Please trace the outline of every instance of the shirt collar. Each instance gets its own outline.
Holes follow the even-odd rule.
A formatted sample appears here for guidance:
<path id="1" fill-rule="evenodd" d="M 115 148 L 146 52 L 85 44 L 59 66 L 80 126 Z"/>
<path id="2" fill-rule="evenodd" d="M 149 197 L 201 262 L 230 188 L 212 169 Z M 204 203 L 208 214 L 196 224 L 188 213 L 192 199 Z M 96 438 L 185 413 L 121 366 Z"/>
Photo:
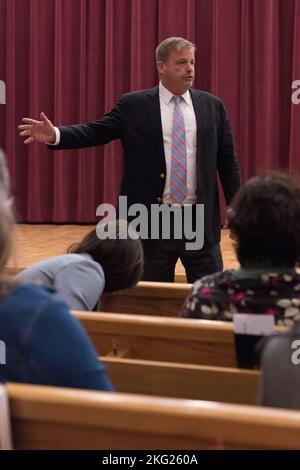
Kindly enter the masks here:
<path id="1" fill-rule="evenodd" d="M 159 96 L 160 98 L 164 103 L 168 105 L 174 95 L 160 82 L 159 83 Z M 192 106 L 191 98 L 189 90 L 188 90 L 182 95 L 181 95 L 185 102 L 188 106 Z"/>
<path id="2" fill-rule="evenodd" d="M 259 277 L 264 274 L 275 275 L 284 275 L 284 274 L 293 276 L 297 274 L 295 268 L 289 267 L 275 267 L 267 264 L 262 266 L 262 264 L 249 264 L 246 266 L 242 266 L 238 269 L 233 271 L 233 278 L 236 280 L 254 278 Z"/>

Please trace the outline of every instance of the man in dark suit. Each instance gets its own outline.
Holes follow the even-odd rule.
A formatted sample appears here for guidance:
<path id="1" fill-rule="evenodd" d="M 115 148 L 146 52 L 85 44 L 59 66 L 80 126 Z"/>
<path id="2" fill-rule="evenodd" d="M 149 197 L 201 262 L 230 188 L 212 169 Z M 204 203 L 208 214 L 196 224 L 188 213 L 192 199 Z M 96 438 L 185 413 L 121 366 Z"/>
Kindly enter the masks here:
<path id="1" fill-rule="evenodd" d="M 137 203 L 143 204 L 149 209 L 154 204 L 176 205 L 183 209 L 187 206 L 194 208 L 199 204 L 204 204 L 204 244 L 201 250 L 187 250 L 185 235 L 178 241 L 171 226 L 171 239 L 144 240 L 145 264 L 144 280 L 165 281 L 173 281 L 176 262 L 180 256 L 186 270 L 188 282 L 193 282 L 199 277 L 221 270 L 223 266 L 220 248 L 220 219 L 217 174 L 218 172 L 227 204 L 229 204 L 240 185 L 240 170 L 235 153 L 230 124 L 223 103 L 216 97 L 208 93 L 191 89 L 194 80 L 195 48 L 194 44 L 182 38 L 168 38 L 159 45 L 156 50 L 157 69 L 160 76 L 159 86 L 151 89 L 124 94 L 114 108 L 98 120 L 84 124 L 55 128 L 42 112 L 40 121 L 24 118 L 24 124 L 20 126 L 21 136 L 26 136 L 25 144 L 35 141 L 47 143 L 51 149 L 69 149 L 103 145 L 115 139 L 121 139 L 124 153 L 124 171 L 120 194 L 127 196 L 128 206 Z M 195 231 L 202 229 L 194 224 Z M 174 224 L 172 217 L 170 224 Z"/>

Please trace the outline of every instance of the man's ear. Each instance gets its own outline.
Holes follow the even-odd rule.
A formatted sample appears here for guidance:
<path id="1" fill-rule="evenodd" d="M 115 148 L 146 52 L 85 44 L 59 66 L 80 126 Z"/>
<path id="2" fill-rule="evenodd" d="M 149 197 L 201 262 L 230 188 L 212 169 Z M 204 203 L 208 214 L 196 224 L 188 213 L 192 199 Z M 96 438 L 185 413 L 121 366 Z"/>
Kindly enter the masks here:
<path id="1" fill-rule="evenodd" d="M 156 62 L 156 64 L 157 70 L 160 75 L 163 74 L 164 70 L 164 62 L 160 61 Z"/>

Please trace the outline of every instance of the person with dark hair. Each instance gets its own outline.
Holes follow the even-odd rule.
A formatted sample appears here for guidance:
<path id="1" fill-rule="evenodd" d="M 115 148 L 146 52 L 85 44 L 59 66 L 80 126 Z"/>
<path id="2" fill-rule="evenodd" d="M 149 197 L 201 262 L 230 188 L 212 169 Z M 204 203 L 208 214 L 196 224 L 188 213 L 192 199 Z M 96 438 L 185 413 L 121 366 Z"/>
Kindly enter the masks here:
<path id="1" fill-rule="evenodd" d="M 25 118 L 19 128 L 26 144 L 34 141 L 46 143 L 51 150 L 76 149 L 106 144 L 120 138 L 124 153 L 124 171 L 119 195 L 126 198 L 128 208 L 142 203 L 149 215 L 147 236 L 142 236 L 145 262 L 143 281 L 173 282 L 177 260 L 181 259 L 186 271 L 188 282 L 193 282 L 201 276 L 222 270 L 223 266 L 220 244 L 220 231 L 221 227 L 217 178 L 218 173 L 227 205 L 240 187 L 240 170 L 235 151 L 230 123 L 224 105 L 220 99 L 204 91 L 192 89 L 195 72 L 195 44 L 181 37 L 171 37 L 162 41 L 156 48 L 156 65 L 160 80 L 159 85 L 153 88 L 124 94 L 112 109 L 99 119 L 83 124 L 55 127 L 43 112 L 38 120 Z M 178 235 L 176 223 L 178 217 L 163 218 L 164 227 L 157 236 L 152 235 L 152 228 L 155 224 L 149 214 L 159 206 L 161 210 L 166 207 L 177 210 L 178 216 L 192 208 L 193 230 L 203 241 L 203 246 L 186 248 L 187 243 L 192 241 L 185 229 Z M 204 222 L 198 221 L 197 212 L 200 204 L 204 206 Z M 167 237 L 162 236 L 165 231 L 171 234 Z"/>
<path id="2" fill-rule="evenodd" d="M 0 369 L 0 382 L 13 382 L 112 391 L 113 387 L 107 375 L 106 368 L 100 361 L 96 352 L 86 332 L 79 322 L 71 315 L 65 303 L 54 297 L 53 293 L 43 287 L 30 284 L 21 284 L 15 280 L 6 280 L 2 274 L 0 281 L 0 336 L 1 346 Z M 0 271 L 2 272 L 10 253 L 10 235 L 13 217 L 10 209 L 11 203 L 8 174 L 4 155 L 0 150 Z"/>
<path id="3" fill-rule="evenodd" d="M 35 264 L 21 272 L 16 278 L 26 282 L 40 283 L 54 289 L 58 297 L 67 303 L 71 310 L 96 310 L 100 298 L 103 292 L 111 292 L 134 286 L 142 278 L 143 268 L 143 249 L 136 232 L 132 230 L 126 221 L 122 220 L 99 223 L 97 227 L 91 231 L 78 243 L 71 245 L 66 254 L 50 258 Z M 97 234 L 102 230 L 106 237 L 99 238 Z"/>
<path id="4" fill-rule="evenodd" d="M 300 254 L 300 183 L 290 176 L 279 172 L 267 172 L 261 175 L 251 178 L 246 184 L 236 195 L 228 212 L 228 225 L 236 244 L 235 249 L 240 266 L 239 270 L 229 270 L 197 280 L 194 284 L 183 305 L 180 316 L 194 318 L 222 320 L 232 320 L 234 313 L 253 313 L 274 315 L 276 323 L 290 325 L 300 319 L 300 276 L 295 270 Z"/>

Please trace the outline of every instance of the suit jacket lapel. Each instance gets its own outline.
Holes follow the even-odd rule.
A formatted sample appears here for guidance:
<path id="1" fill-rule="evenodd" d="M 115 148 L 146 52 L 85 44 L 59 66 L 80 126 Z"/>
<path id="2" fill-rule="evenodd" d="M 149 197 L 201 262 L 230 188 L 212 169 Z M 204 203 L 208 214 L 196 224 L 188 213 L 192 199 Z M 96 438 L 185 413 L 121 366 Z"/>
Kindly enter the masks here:
<path id="1" fill-rule="evenodd" d="M 159 96 L 159 90 L 158 86 L 148 91 L 147 96 L 147 102 L 146 102 L 149 119 L 158 148 L 158 154 L 162 160 L 165 166 L 165 158 L 163 140 L 163 136 L 161 120 L 161 116 Z"/>
<path id="2" fill-rule="evenodd" d="M 206 122 L 205 107 L 204 107 L 202 98 L 193 90 L 190 90 L 190 92 L 193 104 L 196 119 L 197 127 L 197 156 L 200 149 L 201 147 L 204 134 L 205 122 Z"/>

